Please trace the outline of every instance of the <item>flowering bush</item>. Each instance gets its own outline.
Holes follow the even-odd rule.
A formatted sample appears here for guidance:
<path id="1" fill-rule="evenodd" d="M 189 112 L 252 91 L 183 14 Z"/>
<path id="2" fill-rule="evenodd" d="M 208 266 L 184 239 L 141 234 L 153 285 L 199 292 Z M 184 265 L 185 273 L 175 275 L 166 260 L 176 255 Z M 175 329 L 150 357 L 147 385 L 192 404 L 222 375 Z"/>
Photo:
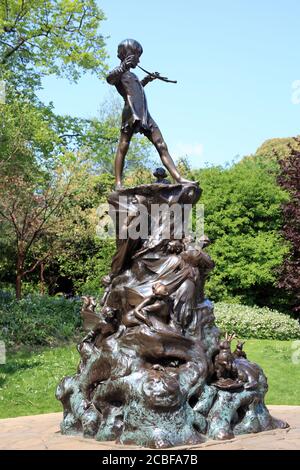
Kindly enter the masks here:
<path id="1" fill-rule="evenodd" d="M 215 304 L 215 309 L 216 323 L 221 330 L 236 334 L 242 338 L 272 339 L 283 340 L 295 339 L 300 338 L 300 325 L 298 321 L 284 314 L 266 307 L 261 308 L 257 307 L 251 307 L 239 304 L 229 304 L 220 302 Z"/>

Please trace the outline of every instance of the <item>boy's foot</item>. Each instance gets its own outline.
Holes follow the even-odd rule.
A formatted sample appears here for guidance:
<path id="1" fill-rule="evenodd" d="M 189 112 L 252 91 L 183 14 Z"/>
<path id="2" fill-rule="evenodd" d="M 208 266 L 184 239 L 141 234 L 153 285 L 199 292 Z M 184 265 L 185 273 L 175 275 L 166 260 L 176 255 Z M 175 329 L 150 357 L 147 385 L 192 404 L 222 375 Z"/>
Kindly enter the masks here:
<path id="1" fill-rule="evenodd" d="M 193 181 L 183 178 L 179 178 L 177 182 L 181 184 L 198 184 L 194 181 Z"/>
<path id="2" fill-rule="evenodd" d="M 122 183 L 116 183 L 115 188 L 116 192 L 117 191 L 125 188 L 123 186 Z"/>

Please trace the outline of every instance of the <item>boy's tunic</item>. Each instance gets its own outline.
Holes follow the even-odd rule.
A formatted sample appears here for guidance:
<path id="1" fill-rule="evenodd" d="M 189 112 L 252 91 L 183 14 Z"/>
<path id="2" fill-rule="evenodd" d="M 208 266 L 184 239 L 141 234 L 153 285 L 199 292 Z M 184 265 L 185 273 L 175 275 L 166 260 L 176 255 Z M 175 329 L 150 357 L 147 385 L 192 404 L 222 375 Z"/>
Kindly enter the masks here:
<path id="1" fill-rule="evenodd" d="M 140 81 L 136 75 L 128 70 L 124 72 L 121 65 L 110 72 L 107 77 L 107 82 L 112 85 L 115 85 L 118 92 L 123 98 L 125 103 L 122 115 L 122 124 L 121 131 L 131 133 L 133 132 L 150 133 L 157 127 L 148 110 L 146 97 L 144 91 L 143 85 L 146 84 L 146 81 Z"/>

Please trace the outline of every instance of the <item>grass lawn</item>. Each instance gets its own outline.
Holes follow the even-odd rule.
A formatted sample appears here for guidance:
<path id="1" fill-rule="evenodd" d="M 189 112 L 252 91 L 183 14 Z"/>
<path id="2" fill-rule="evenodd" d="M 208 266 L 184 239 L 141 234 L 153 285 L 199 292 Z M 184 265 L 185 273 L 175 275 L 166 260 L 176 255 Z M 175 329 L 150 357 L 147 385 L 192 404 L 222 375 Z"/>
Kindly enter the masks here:
<path id="1" fill-rule="evenodd" d="M 8 356 L 7 365 L 0 365 L 0 418 L 19 416 L 61 411 L 62 407 L 54 395 L 57 384 L 64 375 L 74 375 L 79 359 L 79 355 L 74 346 L 66 346 L 58 348 L 39 350 L 35 352 L 19 352 Z M 259 340 L 253 340 L 246 341 L 245 349 L 251 361 L 256 362 L 262 366 L 268 378 L 269 386 L 266 402 L 270 404 L 300 405 L 300 364 L 293 364 L 291 358 L 293 351 L 291 347 L 293 341 Z"/>

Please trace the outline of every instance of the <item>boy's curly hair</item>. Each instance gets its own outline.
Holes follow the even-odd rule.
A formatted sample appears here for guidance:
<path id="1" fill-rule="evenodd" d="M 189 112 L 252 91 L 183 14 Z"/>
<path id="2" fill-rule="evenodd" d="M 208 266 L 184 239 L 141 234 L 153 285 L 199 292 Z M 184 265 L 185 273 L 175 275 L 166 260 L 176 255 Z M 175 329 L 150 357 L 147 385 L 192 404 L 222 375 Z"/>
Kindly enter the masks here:
<path id="1" fill-rule="evenodd" d="M 124 60 L 127 55 L 136 53 L 137 52 L 140 56 L 143 52 L 143 49 L 140 43 L 137 41 L 133 39 L 124 39 L 118 46 L 118 57 L 120 60 Z"/>

